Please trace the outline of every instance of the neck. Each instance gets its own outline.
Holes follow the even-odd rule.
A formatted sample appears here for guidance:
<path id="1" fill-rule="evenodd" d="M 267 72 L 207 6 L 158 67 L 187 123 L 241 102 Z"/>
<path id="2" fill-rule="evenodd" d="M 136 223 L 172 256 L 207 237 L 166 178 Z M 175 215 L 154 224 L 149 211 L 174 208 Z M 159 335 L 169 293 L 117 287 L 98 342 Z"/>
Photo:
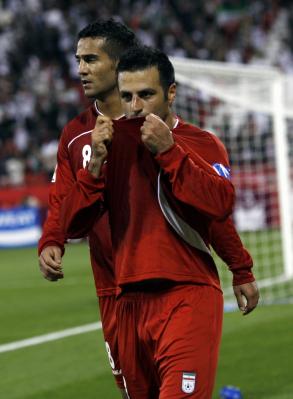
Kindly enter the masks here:
<path id="1" fill-rule="evenodd" d="M 165 122 L 168 126 L 171 131 L 173 129 L 177 118 L 170 112 L 171 113 L 168 113 L 164 121 L 165 121 Z"/>
<path id="2" fill-rule="evenodd" d="M 102 99 L 96 99 L 96 105 L 98 109 L 102 114 L 111 118 L 111 119 L 115 119 L 121 117 L 123 114 L 120 97 L 118 90 L 119 89 L 115 89 L 111 94 Z"/>

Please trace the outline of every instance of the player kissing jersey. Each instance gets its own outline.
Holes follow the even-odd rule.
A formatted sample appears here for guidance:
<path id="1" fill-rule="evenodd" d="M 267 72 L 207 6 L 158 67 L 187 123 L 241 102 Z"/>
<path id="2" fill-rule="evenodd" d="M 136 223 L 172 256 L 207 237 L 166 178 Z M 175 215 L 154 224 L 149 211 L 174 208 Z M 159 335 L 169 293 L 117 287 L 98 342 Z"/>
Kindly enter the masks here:
<path id="1" fill-rule="evenodd" d="M 217 270 L 209 251 L 209 244 L 215 245 L 225 255 L 233 250 L 233 234 L 221 241 L 232 221 L 222 222 L 231 210 L 233 199 L 233 189 L 228 181 L 229 165 L 225 148 L 215 136 L 182 122 L 178 122 L 172 132 L 175 144 L 170 150 L 155 157 L 145 148 L 140 139 L 140 128 L 143 118 L 114 122 L 114 133 L 107 160 L 102 173 L 98 179 L 92 177 L 86 169 L 78 172 L 77 181 L 65 201 L 62 210 L 66 229 L 73 233 L 89 228 L 101 214 L 101 206 L 108 210 L 117 282 L 123 291 L 117 305 L 119 354 L 130 397 L 144 399 L 157 396 L 159 386 L 162 397 L 177 397 L 179 386 L 187 394 L 184 373 L 181 381 L 182 370 L 189 371 L 197 379 L 196 392 L 202 399 L 211 392 L 215 374 L 222 319 L 222 299 Z M 165 286 L 160 279 L 158 292 L 153 292 L 154 286 L 146 284 L 151 280 L 159 278 L 174 282 L 174 286 Z M 242 280 L 253 278 L 248 264 Z M 160 359 L 156 368 L 152 362 L 147 362 L 147 359 Z M 246 253 L 241 245 L 240 252 L 236 244 L 236 252 Z M 179 327 L 182 334 L 182 341 L 177 336 Z M 165 377 L 161 386 L 160 378 L 164 373 Z M 182 356 L 182 346 L 188 355 Z M 138 285 L 141 281 L 146 285 Z"/>
<path id="2" fill-rule="evenodd" d="M 163 170 L 162 183 L 168 197 L 168 183 L 177 196 L 176 201 L 172 204 L 198 233 L 206 247 L 211 244 L 217 248 L 221 257 L 221 251 L 232 270 L 236 281 L 243 283 L 255 280 L 250 270 L 252 265 L 250 256 L 239 242 L 239 238 L 229 219 L 224 222 L 211 220 L 224 218 L 231 209 L 233 198 L 233 190 L 226 181 L 227 176 L 222 177 L 221 170 L 228 173 L 229 165 L 226 152 L 220 141 L 213 135 L 180 121 L 172 131 L 176 144 L 169 152 L 157 156 L 155 160 L 139 141 L 139 128 L 142 121 L 139 117 L 137 120 L 115 122 L 114 136 L 108 161 L 105 167 L 106 183 L 104 174 L 98 179 L 93 178 L 87 170 L 80 170 L 77 175 L 78 180 L 75 184 L 75 188 L 66 199 L 63 209 L 66 230 L 71 232 L 90 227 L 95 219 L 94 213 L 99 214 L 99 204 L 105 202 L 110 211 L 110 222 L 112 229 L 112 237 L 119 282 L 119 286 L 147 279 L 158 278 L 207 284 L 220 288 L 216 267 L 210 255 L 182 240 L 178 240 L 176 231 L 170 229 L 161 209 L 156 194 L 159 169 Z M 203 182 L 191 187 L 189 183 L 188 174 L 205 175 Z M 159 256 L 160 250 L 157 246 L 158 241 L 168 253 L 168 264 Z M 236 253 L 238 264 L 230 262 L 224 249 L 226 244 L 229 253 Z M 190 148 L 186 150 L 190 144 L 195 143 L 191 148 L 193 152 L 190 157 Z M 110 154 L 115 152 L 114 164 Z M 140 222 L 143 211 L 144 225 Z M 228 190 L 221 188 L 227 184 Z M 213 184 L 208 183 L 212 176 Z M 133 205 L 129 213 L 130 202 Z M 225 229 L 229 232 L 229 237 L 225 233 Z M 181 178 L 183 172 L 186 178 Z M 221 234 L 216 232 L 221 229 Z"/>

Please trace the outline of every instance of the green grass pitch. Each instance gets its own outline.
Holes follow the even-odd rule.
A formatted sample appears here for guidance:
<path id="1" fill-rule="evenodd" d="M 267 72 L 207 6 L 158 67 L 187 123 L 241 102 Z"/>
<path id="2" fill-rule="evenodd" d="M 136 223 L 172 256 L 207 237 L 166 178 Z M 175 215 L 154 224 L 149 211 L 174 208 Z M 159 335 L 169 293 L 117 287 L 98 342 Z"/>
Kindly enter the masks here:
<path id="1" fill-rule="evenodd" d="M 6 343 L 97 321 L 99 319 L 94 287 L 89 264 L 87 245 L 77 244 L 68 248 L 64 259 L 65 279 L 56 283 L 50 283 L 43 279 L 38 269 L 36 249 L 0 250 L 0 345 Z M 101 330 L 0 354 L 0 398 L 11 399 L 92 399 L 120 399 L 112 377 L 105 350 Z M 260 307 L 244 318 L 239 312 L 225 313 L 223 337 L 216 385 L 213 399 L 217 399 L 220 387 L 224 385 L 240 386 L 245 399 L 293 399 L 293 305 L 274 306 Z"/>

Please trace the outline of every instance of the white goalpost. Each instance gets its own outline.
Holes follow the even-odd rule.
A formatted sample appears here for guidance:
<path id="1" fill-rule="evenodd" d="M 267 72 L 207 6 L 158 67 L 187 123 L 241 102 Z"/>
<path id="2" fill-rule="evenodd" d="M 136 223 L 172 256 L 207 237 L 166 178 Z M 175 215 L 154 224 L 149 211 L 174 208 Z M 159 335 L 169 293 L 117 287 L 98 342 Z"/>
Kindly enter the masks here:
<path id="1" fill-rule="evenodd" d="M 292 81 L 276 69 L 262 66 L 247 66 L 215 62 L 210 62 L 179 58 L 170 58 L 176 70 L 177 92 L 175 110 L 182 118 L 201 127 L 219 136 L 228 150 L 232 172 L 232 180 L 236 189 L 236 203 L 233 217 L 238 230 L 245 245 L 254 258 L 254 272 L 261 290 L 262 301 L 277 302 L 292 300 L 293 296 L 293 159 L 293 112 Z M 230 274 L 219 259 L 216 259 L 226 299 L 232 294 Z"/>

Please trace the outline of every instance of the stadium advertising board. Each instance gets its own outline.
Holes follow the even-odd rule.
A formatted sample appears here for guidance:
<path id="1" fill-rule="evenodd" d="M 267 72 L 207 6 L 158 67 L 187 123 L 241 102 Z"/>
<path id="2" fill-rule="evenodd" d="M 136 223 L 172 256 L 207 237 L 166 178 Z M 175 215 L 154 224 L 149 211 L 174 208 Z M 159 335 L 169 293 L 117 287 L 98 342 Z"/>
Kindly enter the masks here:
<path id="1" fill-rule="evenodd" d="M 30 246 L 36 245 L 41 234 L 41 230 L 39 210 L 37 207 L 22 206 L 8 209 L 0 209 L 0 248 L 6 248 Z"/>

